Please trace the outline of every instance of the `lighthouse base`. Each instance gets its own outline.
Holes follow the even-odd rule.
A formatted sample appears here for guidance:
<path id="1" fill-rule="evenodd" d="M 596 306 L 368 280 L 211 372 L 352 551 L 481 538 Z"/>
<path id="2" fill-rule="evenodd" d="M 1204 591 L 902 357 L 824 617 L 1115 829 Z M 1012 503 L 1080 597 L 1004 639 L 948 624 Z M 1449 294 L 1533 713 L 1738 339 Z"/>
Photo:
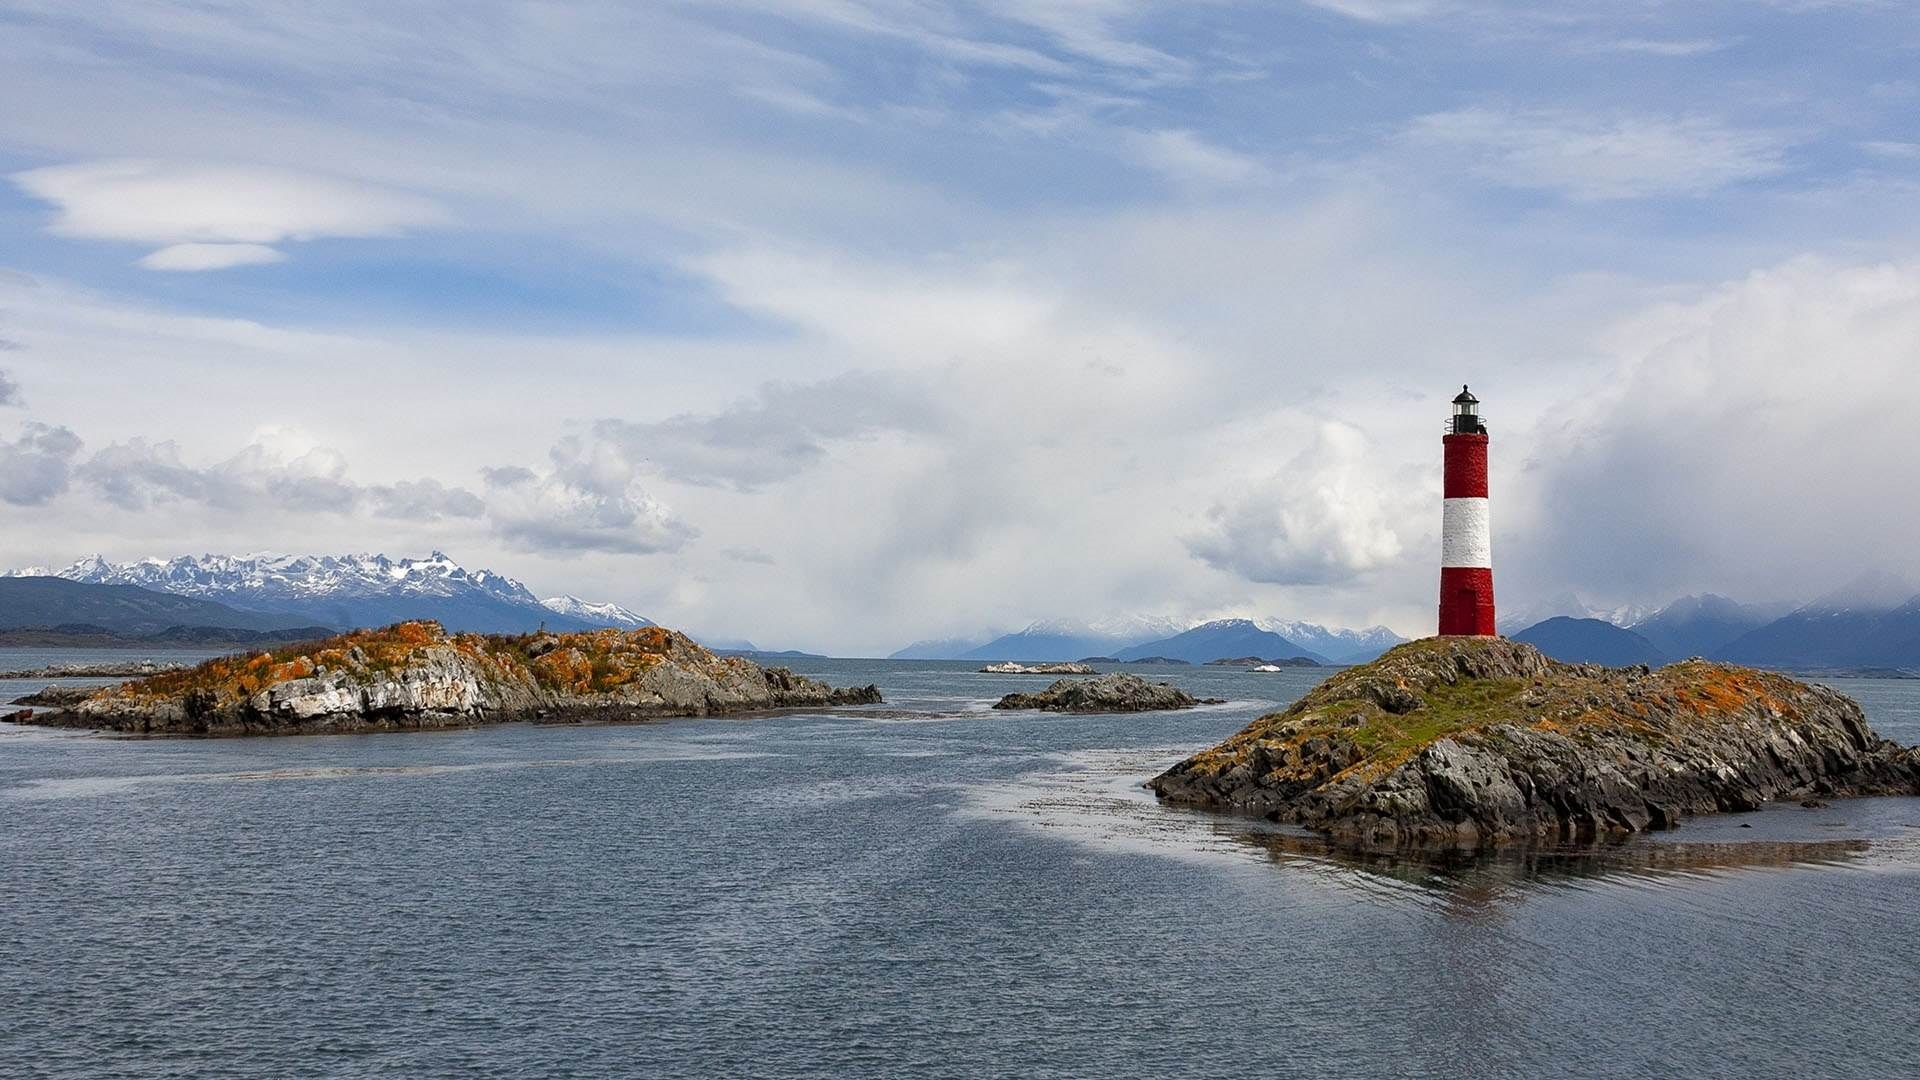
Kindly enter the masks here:
<path id="1" fill-rule="evenodd" d="M 1444 567 L 1441 572 L 1441 592 L 1439 610 L 1438 633 L 1443 636 L 1496 636 L 1492 569 L 1485 567 Z"/>

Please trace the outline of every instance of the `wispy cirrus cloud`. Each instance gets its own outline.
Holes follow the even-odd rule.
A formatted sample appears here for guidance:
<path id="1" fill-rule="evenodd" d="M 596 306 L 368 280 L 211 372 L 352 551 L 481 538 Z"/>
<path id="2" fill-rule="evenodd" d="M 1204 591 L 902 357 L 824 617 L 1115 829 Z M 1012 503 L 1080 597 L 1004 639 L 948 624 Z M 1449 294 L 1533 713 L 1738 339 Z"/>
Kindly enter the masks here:
<path id="1" fill-rule="evenodd" d="M 1258 181 L 1267 175 L 1266 167 L 1254 158 L 1210 142 L 1195 132 L 1180 128 L 1127 133 L 1125 142 L 1131 154 L 1142 163 L 1178 185 L 1200 188 L 1220 188 L 1240 186 Z"/>
<path id="2" fill-rule="evenodd" d="M 1367 23 L 1388 24 L 1415 21 L 1444 13 L 1450 6 L 1442 0 L 1302 0 L 1309 7 L 1324 10 Z"/>
<path id="3" fill-rule="evenodd" d="M 1728 39 L 1707 38 L 1671 39 L 1636 37 L 1621 37 L 1602 40 L 1588 46 L 1589 51 L 1634 54 L 1661 57 L 1681 58 L 1705 55 L 1727 49 L 1734 43 Z"/>
<path id="4" fill-rule="evenodd" d="M 1770 177 L 1786 171 L 1789 140 L 1779 133 L 1734 127 L 1706 117 L 1635 114 L 1599 115 L 1565 110 L 1472 107 L 1418 117 L 1407 131 L 1407 141 L 1488 181 L 1506 187 L 1554 191 L 1582 201 L 1705 194 L 1738 183 Z"/>

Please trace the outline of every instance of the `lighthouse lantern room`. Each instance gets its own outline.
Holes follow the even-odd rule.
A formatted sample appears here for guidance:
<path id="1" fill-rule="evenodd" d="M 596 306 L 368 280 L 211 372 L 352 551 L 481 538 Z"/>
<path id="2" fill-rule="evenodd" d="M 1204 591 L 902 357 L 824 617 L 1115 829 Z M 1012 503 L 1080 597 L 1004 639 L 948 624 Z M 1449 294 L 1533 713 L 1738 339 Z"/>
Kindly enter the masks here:
<path id="1" fill-rule="evenodd" d="M 1488 479 L 1488 432 L 1479 413 L 1479 401 L 1465 385 L 1453 401 L 1453 412 L 1443 439 L 1444 464 L 1441 590 L 1437 631 L 1442 635 L 1492 636 L 1496 634 L 1492 576 Z"/>
<path id="2" fill-rule="evenodd" d="M 1478 398 L 1471 394 L 1467 386 L 1463 385 L 1461 393 L 1453 399 L 1453 414 L 1449 434 L 1487 434 L 1478 413 Z"/>

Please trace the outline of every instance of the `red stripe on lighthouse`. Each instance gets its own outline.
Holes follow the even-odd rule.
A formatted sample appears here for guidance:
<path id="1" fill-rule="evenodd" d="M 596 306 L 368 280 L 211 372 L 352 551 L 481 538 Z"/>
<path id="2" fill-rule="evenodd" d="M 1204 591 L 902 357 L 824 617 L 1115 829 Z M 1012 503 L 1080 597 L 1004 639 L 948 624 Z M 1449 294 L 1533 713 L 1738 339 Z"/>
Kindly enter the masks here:
<path id="1" fill-rule="evenodd" d="M 1444 567 L 1441 571 L 1441 599 L 1438 633 L 1443 635 L 1493 636 L 1497 633 L 1491 568 L 1469 567 Z"/>
<path id="2" fill-rule="evenodd" d="M 1451 434 L 1443 437 L 1444 449 L 1444 498 L 1484 498 L 1488 496 L 1488 436 L 1483 434 Z"/>

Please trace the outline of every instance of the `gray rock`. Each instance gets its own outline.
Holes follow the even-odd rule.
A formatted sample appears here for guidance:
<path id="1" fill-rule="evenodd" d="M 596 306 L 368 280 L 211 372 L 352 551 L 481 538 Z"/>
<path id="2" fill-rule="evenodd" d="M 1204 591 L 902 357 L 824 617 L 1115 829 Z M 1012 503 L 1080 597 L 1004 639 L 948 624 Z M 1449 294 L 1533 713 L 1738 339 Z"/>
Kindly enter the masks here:
<path id="1" fill-rule="evenodd" d="M 1151 711 L 1188 708 L 1203 703 L 1168 683 L 1153 683 L 1135 674 L 1117 673 L 1086 680 L 1060 679 L 1041 692 L 1008 694 L 992 707 L 999 710 L 1036 710 L 1079 713 L 1105 713 Z"/>

